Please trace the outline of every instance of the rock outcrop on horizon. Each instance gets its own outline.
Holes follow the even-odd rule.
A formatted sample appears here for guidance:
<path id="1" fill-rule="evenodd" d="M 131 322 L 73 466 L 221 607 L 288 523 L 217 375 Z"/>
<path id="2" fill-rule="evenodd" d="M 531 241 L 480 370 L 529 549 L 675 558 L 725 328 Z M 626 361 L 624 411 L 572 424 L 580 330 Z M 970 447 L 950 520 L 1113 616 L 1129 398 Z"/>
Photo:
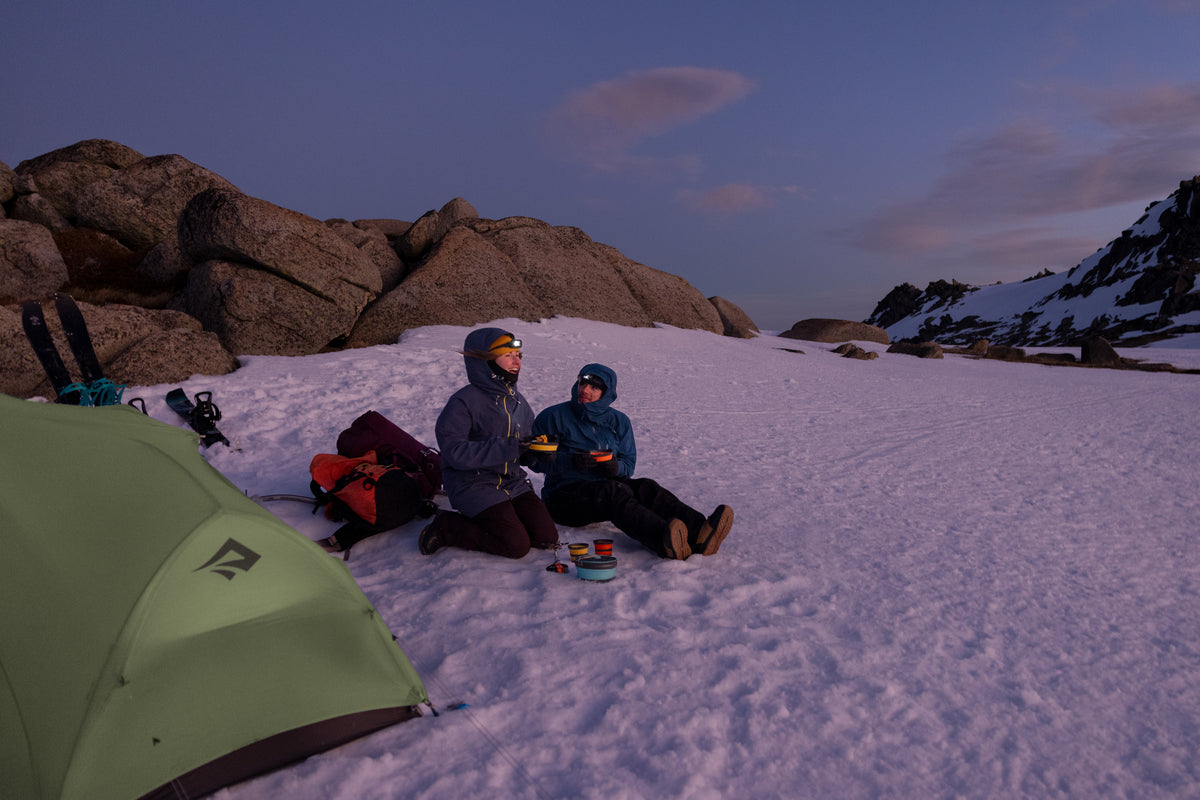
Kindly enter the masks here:
<path id="1" fill-rule="evenodd" d="M 843 343 L 853 341 L 865 341 L 880 344 L 889 344 L 889 338 L 886 331 L 876 326 L 865 323 L 838 319 L 812 318 L 796 322 L 788 331 L 780 333 L 781 337 L 786 338 L 824 343 Z"/>
<path id="2" fill-rule="evenodd" d="M 178 155 L 145 156 L 124 145 L 106 140 L 86 140 L 10 167 L 0 162 L 0 341 L 11 345 L 0 352 L 0 391 L 20 396 L 49 395 L 50 388 L 23 334 L 19 304 L 64 290 L 78 298 L 108 376 L 117 382 L 141 385 L 181 380 L 191 374 L 219 374 L 236 369 L 239 354 L 306 355 L 328 349 L 394 343 L 406 328 L 435 324 L 472 325 L 507 316 L 532 322 L 560 314 L 638 327 L 659 323 L 743 337 L 758 330 L 740 308 L 720 298 L 706 298 L 684 279 L 633 261 L 577 229 L 523 217 L 484 219 L 461 197 L 410 222 L 396 219 L 318 220 L 245 194 L 222 177 Z"/>
<path id="3" fill-rule="evenodd" d="M 893 340 L 932 341 L 963 346 L 981 339 L 1012 346 L 1076 346 L 1099 337 L 1120 346 L 1133 346 L 1181 334 L 1200 331 L 1200 294 L 1194 285 L 1200 268 L 1200 176 L 1182 181 L 1177 191 L 1150 206 L 1131 228 L 1066 273 L 1054 274 L 1047 270 L 1019 283 L 976 287 L 956 282 L 934 281 L 923 291 L 908 283 L 895 287 L 877 306 L 866 322 L 884 328 Z"/>
<path id="4" fill-rule="evenodd" d="M 424 248 L 421 261 L 400 285 L 364 310 L 347 343 L 356 347 L 395 341 L 394 331 L 431 324 L 471 325 L 479 321 L 507 317 L 540 319 L 558 315 L 591 319 L 629 326 L 649 326 L 655 322 L 722 333 L 725 328 L 715 307 L 683 279 L 629 260 L 612 247 L 594 242 L 581 229 L 552 225 L 532 218 L 514 217 L 496 221 L 466 215 Z"/>

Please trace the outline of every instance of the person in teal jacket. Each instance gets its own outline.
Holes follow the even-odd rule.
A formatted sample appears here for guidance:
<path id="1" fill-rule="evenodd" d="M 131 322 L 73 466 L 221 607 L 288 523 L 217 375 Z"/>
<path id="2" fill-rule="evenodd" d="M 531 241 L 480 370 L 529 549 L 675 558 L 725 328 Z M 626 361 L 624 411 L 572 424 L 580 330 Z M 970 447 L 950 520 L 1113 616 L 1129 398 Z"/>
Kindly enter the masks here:
<path id="1" fill-rule="evenodd" d="M 554 460 L 531 463 L 532 470 L 547 473 L 541 495 L 555 523 L 575 527 L 610 520 L 617 528 L 662 557 L 683 560 L 694 554 L 715 555 L 733 524 L 733 510 L 722 503 L 707 518 L 650 478 L 634 478 L 637 455 L 633 429 L 628 416 L 611 406 L 617 398 L 617 376 L 610 367 L 594 363 L 583 366 L 571 389 L 571 400 L 544 409 L 533 421 L 533 436 L 545 436 L 559 445 Z"/>

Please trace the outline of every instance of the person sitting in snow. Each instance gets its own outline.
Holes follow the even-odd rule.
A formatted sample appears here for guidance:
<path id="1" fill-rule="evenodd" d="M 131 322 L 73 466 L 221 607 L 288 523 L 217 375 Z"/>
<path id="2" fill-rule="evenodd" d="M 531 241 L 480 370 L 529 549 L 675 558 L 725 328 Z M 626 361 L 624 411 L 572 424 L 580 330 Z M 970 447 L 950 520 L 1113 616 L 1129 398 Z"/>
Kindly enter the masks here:
<path id="1" fill-rule="evenodd" d="M 571 400 L 549 407 L 536 416 L 533 426 L 534 436 L 544 435 L 558 444 L 557 456 L 553 461 L 531 464 L 533 470 L 546 473 L 542 496 L 553 519 L 559 524 L 574 527 L 610 520 L 617 528 L 662 557 L 683 560 L 693 554 L 714 555 L 731 529 L 734 513 L 728 505 L 719 505 L 707 518 L 650 478 L 634 478 L 636 451 L 632 426 L 628 416 L 610 406 L 617 399 L 615 371 L 601 364 L 584 365 L 571 389 Z"/>
<path id="2" fill-rule="evenodd" d="M 523 558 L 532 548 L 547 549 L 557 544 L 558 532 L 554 522 L 519 463 L 530 437 L 534 415 L 528 403 L 516 388 L 522 357 L 520 339 L 499 328 L 482 328 L 467 335 L 462 353 L 469 382 L 451 397 L 437 419 L 435 433 L 440 451 L 444 489 L 455 511 L 439 511 L 419 536 L 419 552 L 429 556 L 444 546 L 487 552 L 512 558 Z"/>

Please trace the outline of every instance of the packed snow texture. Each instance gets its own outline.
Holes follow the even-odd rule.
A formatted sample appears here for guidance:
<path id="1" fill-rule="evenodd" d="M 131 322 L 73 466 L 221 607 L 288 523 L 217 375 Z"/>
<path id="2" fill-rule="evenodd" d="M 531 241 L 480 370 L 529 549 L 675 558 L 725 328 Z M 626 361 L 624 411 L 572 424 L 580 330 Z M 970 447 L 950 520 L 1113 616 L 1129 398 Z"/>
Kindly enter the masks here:
<path id="1" fill-rule="evenodd" d="M 662 561 L 606 524 L 560 531 L 562 543 L 614 537 L 619 575 L 602 584 L 545 571 L 555 555 L 539 550 L 518 561 L 446 548 L 429 557 L 418 554 L 419 520 L 356 545 L 347 566 L 398 638 L 440 710 L 216 794 L 218 800 L 437 798 L 989 798 L 1200 797 L 1200 556 L 1197 549 L 1200 376 L 1042 366 L 949 356 L 939 361 L 882 353 L 874 362 L 840 358 L 826 345 L 765 336 L 745 341 L 675 328 L 638 329 L 558 317 L 541 323 L 500 320 L 526 343 L 520 388 L 536 410 L 566 399 L 579 367 L 596 360 L 618 371 L 618 407 L 633 418 L 639 453 L 637 475 L 652 477 L 707 514 L 719 502 L 733 506 L 737 522 L 717 555 Z M 211 390 L 236 449 L 210 448 L 207 459 L 247 494 L 307 493 L 309 458 L 335 449 L 336 435 L 360 413 L 374 408 L 429 444 L 442 403 L 466 380 L 459 350 L 468 329 L 445 326 L 409 330 L 396 345 L 299 358 L 251 357 L 231 376 L 191 378 L 188 392 Z M 269 502 L 268 507 L 309 539 L 325 537 L 336 527 L 300 503 Z M 1200 368 L 1200 341 L 1191 346 L 1120 352 Z M 164 404 L 167 385 L 137 389 L 156 419 L 181 424 Z"/>

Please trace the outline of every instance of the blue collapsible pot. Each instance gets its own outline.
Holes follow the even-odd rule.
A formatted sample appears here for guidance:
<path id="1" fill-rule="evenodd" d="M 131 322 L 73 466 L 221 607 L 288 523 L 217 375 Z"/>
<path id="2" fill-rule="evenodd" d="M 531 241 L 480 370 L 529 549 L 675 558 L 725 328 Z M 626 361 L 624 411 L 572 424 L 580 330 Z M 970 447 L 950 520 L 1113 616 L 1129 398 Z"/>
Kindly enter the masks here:
<path id="1" fill-rule="evenodd" d="M 579 559 L 576 563 L 576 570 L 579 578 L 594 581 L 607 581 L 615 577 L 617 560 L 615 556 L 587 556 Z"/>

